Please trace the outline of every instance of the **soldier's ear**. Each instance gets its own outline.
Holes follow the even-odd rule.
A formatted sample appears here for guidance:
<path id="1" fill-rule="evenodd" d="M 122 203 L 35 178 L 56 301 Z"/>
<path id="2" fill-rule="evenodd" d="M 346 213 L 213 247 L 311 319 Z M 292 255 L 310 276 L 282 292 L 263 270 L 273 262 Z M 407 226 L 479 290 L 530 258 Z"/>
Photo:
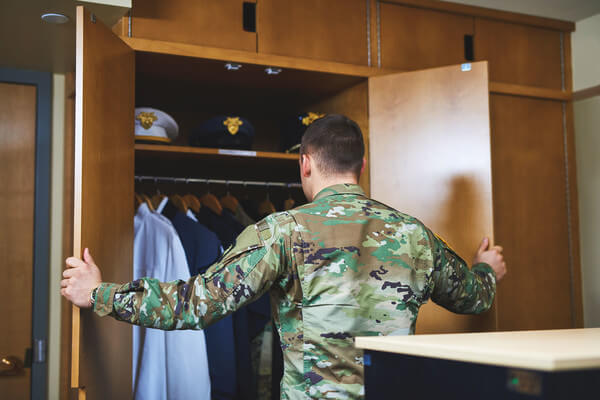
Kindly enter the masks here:
<path id="1" fill-rule="evenodd" d="M 306 177 L 307 177 L 311 176 L 311 172 L 312 166 L 311 167 L 312 161 L 311 157 L 307 154 L 302 154 L 300 160 L 300 162 L 301 176 Z"/>
<path id="2" fill-rule="evenodd" d="M 362 164 L 360 172 L 359 177 L 363 175 L 366 165 L 366 157 L 363 157 L 362 162 Z"/>

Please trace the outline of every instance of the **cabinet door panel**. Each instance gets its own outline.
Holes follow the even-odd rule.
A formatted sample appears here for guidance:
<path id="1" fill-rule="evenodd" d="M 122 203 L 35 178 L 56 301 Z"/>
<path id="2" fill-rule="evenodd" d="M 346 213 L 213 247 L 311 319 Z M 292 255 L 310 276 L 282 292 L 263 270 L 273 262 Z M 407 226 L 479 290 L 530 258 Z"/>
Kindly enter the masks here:
<path id="1" fill-rule="evenodd" d="M 562 110 L 561 102 L 502 95 L 491 95 L 493 181 L 494 185 L 494 206 L 496 238 L 504 247 L 508 270 L 505 280 L 498 286 L 498 322 L 500 330 L 571 328 L 571 278 L 569 268 L 569 245 Z"/>
<path id="2" fill-rule="evenodd" d="M 367 3 L 363 0 L 261 0 L 257 5 L 258 51 L 262 53 L 333 61 L 350 64 L 367 65 L 368 61 L 367 44 L 367 19 L 366 15 Z"/>
<path id="3" fill-rule="evenodd" d="M 487 63 L 472 63 L 472 71 L 462 72 L 460 66 L 454 66 L 369 78 L 369 93 L 371 185 L 372 197 L 420 219 L 432 230 L 446 239 L 453 248 L 469 263 L 483 236 L 493 236 Z M 495 310 L 479 316 L 465 316 L 453 314 L 430 301 L 420 310 L 416 330 L 421 333 L 456 332 L 491 330 L 495 328 Z"/>
<path id="4" fill-rule="evenodd" d="M 76 65 L 76 109 L 74 191 L 74 222 L 73 255 L 80 257 L 86 246 L 101 269 L 103 281 L 126 282 L 132 279 L 133 222 L 134 142 L 134 52 L 107 28 L 97 21 L 82 7 L 77 8 Z M 126 398 L 131 391 L 131 327 L 110 318 L 99 318 L 90 311 L 73 307 L 72 365 L 71 386 L 85 392 L 88 399 L 111 399 Z"/>
<path id="5" fill-rule="evenodd" d="M 393 68 L 403 70 L 413 70 L 461 63 L 465 61 L 464 35 L 473 35 L 474 18 L 465 16 L 386 3 L 382 3 L 381 8 L 381 59 L 383 68 Z"/>
<path id="6" fill-rule="evenodd" d="M 479 18 L 475 19 L 475 60 L 487 60 L 489 64 L 490 80 L 495 81 L 557 89 L 562 89 L 561 65 L 560 32 L 552 30 Z"/>
<path id="7" fill-rule="evenodd" d="M 243 31 L 243 2 L 256 2 L 251 0 L 138 0 L 133 2 L 132 13 L 132 36 L 141 38 L 186 43 L 213 47 L 242 50 L 256 52 L 256 33 Z"/>

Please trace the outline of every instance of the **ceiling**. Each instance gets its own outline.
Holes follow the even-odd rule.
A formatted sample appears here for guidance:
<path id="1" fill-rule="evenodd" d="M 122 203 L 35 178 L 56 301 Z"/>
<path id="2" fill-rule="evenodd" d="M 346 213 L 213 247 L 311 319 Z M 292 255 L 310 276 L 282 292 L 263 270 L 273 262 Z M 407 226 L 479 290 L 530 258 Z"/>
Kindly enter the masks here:
<path id="1" fill-rule="evenodd" d="M 527 14 L 550 18 L 570 21 L 575 22 L 600 13 L 600 0 L 441 0 L 482 7 Z"/>
<path id="2" fill-rule="evenodd" d="M 56 72 L 61 73 L 75 70 L 75 28 L 76 6 L 83 5 L 95 14 L 99 20 L 111 27 L 129 9 L 123 5 L 131 4 L 131 1 L 115 0 L 81 1 L 69 0 L 0 0 L 0 66 Z M 62 13 L 71 19 L 64 25 L 55 25 L 46 23 L 41 20 L 41 15 L 48 12 Z"/>
<path id="3" fill-rule="evenodd" d="M 0 0 L 0 66 L 50 71 L 61 73 L 74 71 L 75 35 L 75 9 L 77 5 L 84 5 L 108 26 L 112 26 L 120 17 L 126 13 L 131 4 L 131 0 L 90 0 L 86 1 L 64 0 Z M 600 13 L 600 0 L 452 0 L 453 2 L 565 20 L 576 21 Z M 59 12 L 68 16 L 71 20 L 63 25 L 53 25 L 42 22 L 39 16 L 46 12 Z"/>

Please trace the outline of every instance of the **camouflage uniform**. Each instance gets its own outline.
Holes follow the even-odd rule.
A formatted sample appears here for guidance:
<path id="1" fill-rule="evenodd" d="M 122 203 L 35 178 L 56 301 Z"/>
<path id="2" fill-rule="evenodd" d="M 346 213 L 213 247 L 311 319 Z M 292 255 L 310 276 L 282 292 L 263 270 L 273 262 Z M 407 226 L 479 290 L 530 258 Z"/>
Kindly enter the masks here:
<path id="1" fill-rule="evenodd" d="M 344 184 L 329 187 L 318 193 L 313 202 L 290 211 L 273 214 L 246 229 L 222 258 L 201 275 L 182 281 L 162 283 L 154 279 L 144 278 L 122 285 L 102 283 L 97 293 L 94 310 L 99 316 L 111 315 L 117 319 L 144 326 L 162 329 L 201 329 L 270 291 L 274 317 L 284 356 L 284 373 L 281 384 L 281 399 L 327 398 L 332 399 L 354 399 L 364 397 L 362 352 L 353 346 L 353 337 L 368 335 L 413 335 L 419 307 L 431 298 L 439 305 L 457 313 L 481 313 L 491 306 L 495 292 L 495 274 L 487 264 L 478 264 L 469 269 L 465 262 L 418 220 L 366 197 L 358 185 Z"/>

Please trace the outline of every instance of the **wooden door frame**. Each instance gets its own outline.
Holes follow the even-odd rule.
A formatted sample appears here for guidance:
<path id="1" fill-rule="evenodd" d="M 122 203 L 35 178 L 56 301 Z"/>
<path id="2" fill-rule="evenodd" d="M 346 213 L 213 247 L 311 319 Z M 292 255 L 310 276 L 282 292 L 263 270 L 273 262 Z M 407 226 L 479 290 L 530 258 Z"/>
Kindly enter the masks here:
<path id="1" fill-rule="evenodd" d="M 50 213 L 51 135 L 52 74 L 48 72 L 7 68 L 0 68 L 0 82 L 36 86 L 36 123 L 35 146 L 34 224 L 33 258 L 32 317 L 32 334 L 31 399 L 47 399 L 48 382 L 47 371 L 48 367 L 47 360 L 48 327 L 49 323 L 49 245 Z"/>

